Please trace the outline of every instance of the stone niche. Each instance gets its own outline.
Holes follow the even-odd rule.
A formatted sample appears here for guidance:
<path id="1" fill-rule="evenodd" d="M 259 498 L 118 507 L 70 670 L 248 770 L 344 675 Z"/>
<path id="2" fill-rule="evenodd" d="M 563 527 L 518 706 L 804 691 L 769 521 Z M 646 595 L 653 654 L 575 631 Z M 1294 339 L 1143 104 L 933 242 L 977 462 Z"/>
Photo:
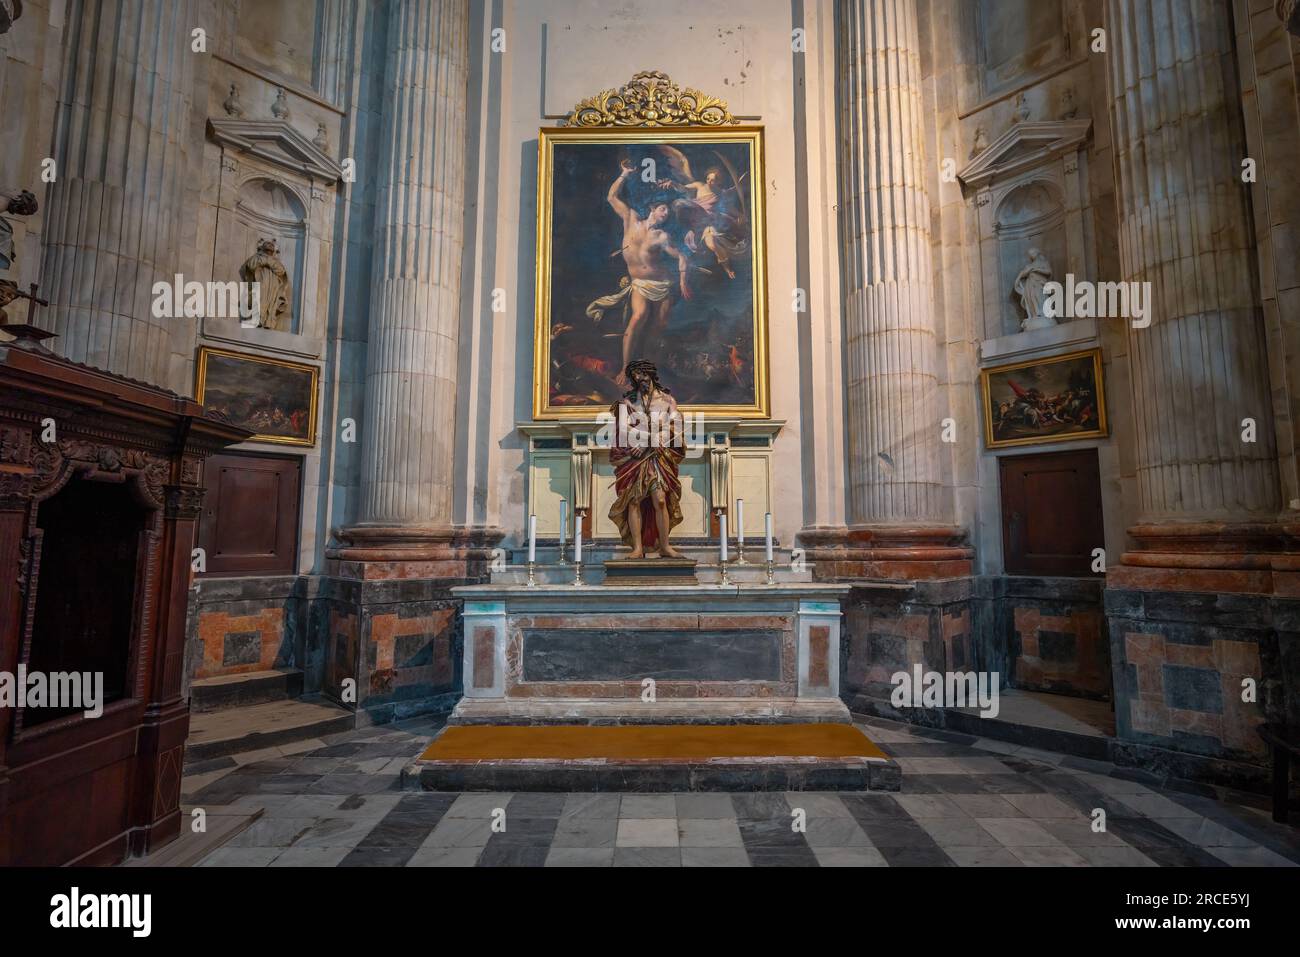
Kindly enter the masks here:
<path id="1" fill-rule="evenodd" d="M 1035 334 L 1021 331 L 1026 314 L 1014 289 L 1016 277 L 1026 264 L 1029 249 L 1038 249 L 1050 263 L 1053 281 L 1063 281 L 1067 272 L 1079 279 L 1092 279 L 1095 266 L 1087 238 L 1088 186 L 1086 164 L 1086 144 L 1092 120 L 1025 122 L 1016 124 L 981 152 L 958 174 L 969 206 L 978 250 L 978 263 L 973 300 L 982 303 L 982 338 L 985 342 Z"/>
<path id="2" fill-rule="evenodd" d="M 202 338 L 234 343 L 260 351 L 320 357 L 325 334 L 334 229 L 336 191 L 343 169 L 320 148 L 285 121 L 212 118 L 208 121 L 209 138 L 221 148 L 213 198 L 216 209 L 213 225 L 213 281 L 239 281 L 241 265 L 258 250 L 259 239 L 275 239 L 292 292 L 290 312 L 281 329 L 250 328 L 236 318 L 204 318 Z"/>

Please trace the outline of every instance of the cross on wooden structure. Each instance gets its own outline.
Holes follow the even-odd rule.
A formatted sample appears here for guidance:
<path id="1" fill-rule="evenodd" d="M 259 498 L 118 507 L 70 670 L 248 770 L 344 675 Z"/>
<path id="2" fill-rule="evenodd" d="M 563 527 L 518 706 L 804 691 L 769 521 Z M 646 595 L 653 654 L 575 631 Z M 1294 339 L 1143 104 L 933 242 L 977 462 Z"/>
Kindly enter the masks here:
<path id="1" fill-rule="evenodd" d="M 34 324 L 36 306 L 48 306 L 48 301 L 37 297 L 38 286 L 35 282 L 29 285 L 29 291 L 25 293 L 15 288 L 15 298 L 24 298 L 28 300 L 28 310 L 26 323 L 0 322 L 0 329 L 14 337 L 19 344 L 38 344 L 43 340 L 57 335 Z"/>

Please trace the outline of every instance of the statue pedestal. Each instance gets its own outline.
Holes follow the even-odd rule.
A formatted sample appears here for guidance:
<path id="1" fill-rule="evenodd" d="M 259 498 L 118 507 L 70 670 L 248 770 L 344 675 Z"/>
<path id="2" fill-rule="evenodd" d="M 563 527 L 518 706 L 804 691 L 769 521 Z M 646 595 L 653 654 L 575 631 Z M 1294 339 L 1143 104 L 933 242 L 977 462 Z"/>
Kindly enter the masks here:
<path id="1" fill-rule="evenodd" d="M 1057 325 L 1056 320 L 1050 317 L 1044 316 L 1031 316 L 1023 320 L 1021 325 L 1022 331 L 1028 332 L 1037 330 L 1053 328 Z"/>
<path id="2" fill-rule="evenodd" d="M 670 585 L 697 585 L 696 560 L 687 558 L 675 559 L 670 558 L 642 559 L 623 558 L 610 560 L 604 563 L 605 572 L 604 585 L 643 585 L 647 586 Z"/>

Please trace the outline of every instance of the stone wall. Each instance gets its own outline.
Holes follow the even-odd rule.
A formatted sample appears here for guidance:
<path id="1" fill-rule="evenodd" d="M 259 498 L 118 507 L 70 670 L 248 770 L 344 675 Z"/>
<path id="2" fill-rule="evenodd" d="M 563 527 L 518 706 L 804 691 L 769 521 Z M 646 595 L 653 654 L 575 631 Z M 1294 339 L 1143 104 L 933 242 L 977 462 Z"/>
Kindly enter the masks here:
<path id="1" fill-rule="evenodd" d="M 191 587 L 189 615 L 187 619 L 186 682 L 219 677 L 275 669 L 304 669 L 307 647 L 307 581 L 297 576 L 280 576 L 265 578 L 201 578 Z"/>
<path id="2" fill-rule="evenodd" d="M 856 589 L 844 604 L 845 634 L 842 688 L 850 695 L 859 693 L 878 698 L 889 697 L 891 675 L 920 663 L 926 671 L 990 671 L 999 674 L 999 685 L 1102 699 L 1110 697 L 1109 649 L 1101 605 L 1102 582 L 1076 579 L 979 576 L 917 584 L 908 591 L 891 594 L 864 587 Z"/>
<path id="3" fill-rule="evenodd" d="M 303 673 L 301 688 L 306 695 L 320 694 L 356 712 L 361 723 L 383 723 L 405 715 L 449 711 L 461 694 L 461 630 L 458 600 L 451 598 L 449 588 L 472 580 L 370 581 L 308 576 L 289 576 L 265 579 L 201 579 L 191 590 L 187 638 L 187 681 L 276 669 L 297 669 Z"/>
<path id="4" fill-rule="evenodd" d="M 867 587 L 856 588 L 844 602 L 844 639 L 841 645 L 842 662 L 841 693 L 849 701 L 857 694 L 887 699 L 891 691 L 890 677 L 899 671 L 911 674 L 914 665 L 919 664 L 927 671 L 1000 670 L 1004 652 L 991 637 L 987 623 L 987 603 L 978 599 L 975 579 L 965 578 L 916 583 L 910 589 L 890 593 Z"/>
<path id="5" fill-rule="evenodd" d="M 1155 770 L 1165 769 L 1179 777 L 1209 777 L 1256 787 L 1266 779 L 1267 751 L 1256 730 L 1263 721 L 1296 721 L 1300 714 L 1300 646 L 1297 630 L 1300 602 L 1263 596 L 1109 589 L 1105 596 L 1114 679 L 1118 761 Z M 1247 700 L 1246 679 L 1253 681 L 1253 700 Z"/>
<path id="6" fill-rule="evenodd" d="M 1101 604 L 1103 580 L 998 576 L 986 581 L 994 611 L 992 617 L 999 644 L 1004 642 L 1009 663 L 1007 681 L 1012 687 L 1099 699 L 1111 698 L 1111 671 L 1106 624 Z"/>
<path id="7" fill-rule="evenodd" d="M 385 723 L 411 715 L 449 711 L 461 695 L 462 626 L 459 611 L 461 603 L 450 595 L 451 586 L 468 583 L 468 579 L 363 581 L 354 579 L 324 578 L 313 580 L 308 661 L 320 677 L 318 688 L 324 696 L 358 712 L 359 723 Z"/>

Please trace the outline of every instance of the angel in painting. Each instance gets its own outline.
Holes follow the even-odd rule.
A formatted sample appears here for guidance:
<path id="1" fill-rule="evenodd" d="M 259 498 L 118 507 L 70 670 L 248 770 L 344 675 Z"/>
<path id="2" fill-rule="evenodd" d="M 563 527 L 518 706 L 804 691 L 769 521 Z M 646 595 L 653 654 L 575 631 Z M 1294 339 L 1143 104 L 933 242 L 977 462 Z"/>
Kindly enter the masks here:
<path id="1" fill-rule="evenodd" d="M 661 189 L 691 196 L 673 200 L 673 216 L 685 228 L 684 243 L 692 253 L 697 252 L 701 243 L 713 253 L 719 265 L 732 280 L 736 275 L 731 265 L 732 258 L 744 254 L 748 246 L 743 236 L 745 224 L 742 194 L 738 188 L 740 179 L 731 174 L 732 186 L 723 187 L 726 162 L 721 155 L 715 153 L 722 165 L 709 167 L 702 180 L 696 177 L 685 154 L 673 146 L 660 144 L 658 148 L 672 172 L 672 177 L 659 180 L 657 186 Z M 735 194 L 736 203 L 724 202 L 730 192 Z"/>

